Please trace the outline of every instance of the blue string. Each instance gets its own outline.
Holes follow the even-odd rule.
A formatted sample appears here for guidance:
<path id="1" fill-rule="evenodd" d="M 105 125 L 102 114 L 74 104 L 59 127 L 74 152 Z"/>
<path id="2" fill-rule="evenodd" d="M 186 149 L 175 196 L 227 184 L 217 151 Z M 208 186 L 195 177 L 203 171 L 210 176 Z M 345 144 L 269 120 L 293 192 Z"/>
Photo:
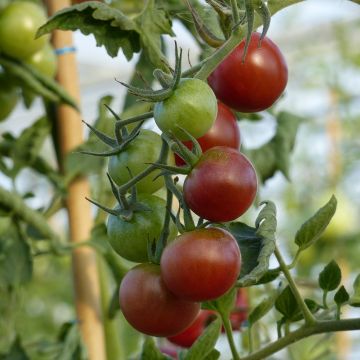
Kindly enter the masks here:
<path id="1" fill-rule="evenodd" d="M 76 48 L 74 46 L 65 47 L 56 49 L 55 50 L 55 54 L 59 56 L 59 55 L 63 55 L 69 53 L 76 52 Z"/>

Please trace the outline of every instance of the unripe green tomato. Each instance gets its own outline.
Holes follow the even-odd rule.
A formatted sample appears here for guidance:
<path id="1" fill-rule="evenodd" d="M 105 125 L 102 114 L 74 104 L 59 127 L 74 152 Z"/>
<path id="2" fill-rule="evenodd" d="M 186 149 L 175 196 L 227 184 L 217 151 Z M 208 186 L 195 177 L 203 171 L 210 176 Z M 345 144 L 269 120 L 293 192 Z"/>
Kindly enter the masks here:
<path id="1" fill-rule="evenodd" d="M 108 172 L 111 177 L 118 186 L 123 185 L 131 179 L 128 169 L 129 168 L 133 177 L 137 175 L 148 167 L 148 163 L 153 163 L 157 161 L 159 156 L 162 144 L 161 137 L 156 133 L 150 130 L 145 129 L 141 129 L 139 135 L 130 144 L 126 146 L 125 150 L 118 154 L 110 157 L 108 168 Z M 153 179 L 159 174 L 160 170 L 154 171 L 153 172 L 141 180 L 135 185 L 139 193 L 153 193 L 165 185 L 162 175 L 155 180 Z M 170 164 L 174 164 L 174 156 L 171 153 L 168 160 Z"/>
<path id="2" fill-rule="evenodd" d="M 57 58 L 55 54 L 54 50 L 50 44 L 46 44 L 45 46 L 35 53 L 30 56 L 26 61 L 29 64 L 39 71 L 41 73 L 52 78 L 54 78 L 56 74 L 57 68 Z"/>
<path id="3" fill-rule="evenodd" d="M 172 95 L 164 101 L 156 103 L 154 109 L 154 118 L 156 123 L 161 130 L 166 133 L 171 133 L 181 140 L 189 140 L 189 137 L 180 129 L 182 128 L 189 132 L 193 137 L 198 138 L 204 135 L 212 127 L 217 115 L 217 100 L 211 88 L 204 82 L 198 79 L 182 79 Z"/>
<path id="4" fill-rule="evenodd" d="M 0 12 L 0 51 L 12 57 L 22 60 L 27 58 L 42 48 L 48 42 L 49 36 L 43 36 L 37 39 L 35 37 L 37 29 L 46 22 L 47 18 L 43 8 L 35 3 L 23 1 L 16 1 L 12 2 Z"/>
<path id="5" fill-rule="evenodd" d="M 16 87 L 12 86 L 8 82 L 5 76 L 1 74 L 0 75 L 0 121 L 2 121 L 6 119 L 10 114 L 15 107 L 19 98 L 18 92 Z"/>
<path id="6" fill-rule="evenodd" d="M 107 231 L 109 243 L 116 252 L 125 259 L 135 262 L 148 262 L 147 244 L 154 239 L 158 240 L 163 226 L 166 210 L 166 202 L 162 199 L 154 195 L 142 194 L 138 197 L 138 201 L 151 209 L 150 211 L 142 211 L 134 212 L 131 221 L 125 221 L 119 216 L 109 215 L 107 223 Z M 177 234 L 177 228 L 171 221 L 170 226 L 170 233 L 168 241 L 173 240 Z"/>

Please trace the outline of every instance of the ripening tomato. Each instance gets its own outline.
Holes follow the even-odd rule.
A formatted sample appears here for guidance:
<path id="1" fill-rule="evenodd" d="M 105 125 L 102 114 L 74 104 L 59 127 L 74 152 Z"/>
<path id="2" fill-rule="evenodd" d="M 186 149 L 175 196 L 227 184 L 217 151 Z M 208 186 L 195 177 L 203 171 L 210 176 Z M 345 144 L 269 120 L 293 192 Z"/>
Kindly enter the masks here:
<path id="1" fill-rule="evenodd" d="M 196 319 L 191 325 L 182 332 L 176 335 L 167 338 L 170 342 L 174 344 L 182 347 L 187 348 L 191 347 L 196 340 L 200 337 L 211 320 L 215 312 L 208 310 L 201 310 Z"/>
<path id="2" fill-rule="evenodd" d="M 234 220 L 243 214 L 250 206 L 253 202 L 255 198 L 257 190 L 257 178 L 254 168 L 251 163 L 245 156 L 234 149 L 226 147 L 214 147 L 205 152 L 200 158 L 198 162 L 186 178 L 183 187 L 185 200 L 190 209 L 195 212 L 198 216 L 213 222 L 224 222 Z"/>
<path id="3" fill-rule="evenodd" d="M 12 57 L 22 60 L 27 58 L 39 50 L 48 42 L 49 36 L 43 36 L 37 39 L 35 37 L 37 29 L 46 22 L 47 18 L 44 9 L 40 6 L 32 2 L 24 1 L 13 1 L 0 12 L 0 51 Z"/>
<path id="4" fill-rule="evenodd" d="M 204 82 L 198 79 L 188 79 L 186 78 L 181 80 L 178 86 L 170 97 L 163 101 L 156 103 L 154 109 L 154 119 L 157 125 L 163 132 L 172 134 L 181 140 L 189 140 L 189 138 L 180 128 L 184 129 L 190 133 L 193 137 L 198 138 L 205 134 L 211 127 L 216 119 L 217 111 L 217 100 L 211 88 Z"/>
<path id="5" fill-rule="evenodd" d="M 130 170 L 132 176 L 136 176 L 147 168 L 149 164 L 157 161 L 160 154 L 162 143 L 161 137 L 153 131 L 145 129 L 141 129 L 139 134 L 131 143 L 127 145 L 125 149 L 118 154 L 110 157 L 108 167 L 108 171 L 111 177 L 118 186 L 123 185 L 131 179 L 128 169 Z M 152 193 L 160 189 L 164 184 L 163 176 L 161 176 L 154 180 L 154 178 L 161 172 L 158 170 L 145 177 L 135 185 L 139 193 Z M 174 163 L 174 156 L 169 154 L 168 163 Z"/>
<path id="6" fill-rule="evenodd" d="M 43 48 L 38 51 L 24 61 L 32 66 L 41 73 L 49 77 L 54 78 L 56 74 L 57 68 L 57 58 L 53 48 L 50 44 L 46 44 Z"/>
<path id="7" fill-rule="evenodd" d="M 179 297 L 191 301 L 205 301 L 217 298 L 229 290 L 234 284 L 240 272 L 241 264 L 241 256 L 238 244 L 233 236 L 228 232 L 219 228 L 212 227 L 210 228 L 204 228 L 185 233 L 179 236 L 165 247 L 161 259 L 161 273 L 165 283 L 169 290 Z"/>
<path id="8" fill-rule="evenodd" d="M 150 211 L 142 211 L 134 212 L 132 219 L 128 221 L 123 219 L 119 216 L 109 215 L 107 223 L 107 231 L 109 243 L 116 252 L 125 259 L 135 262 L 144 262 L 148 261 L 148 252 L 147 248 L 149 240 L 158 240 L 161 233 L 162 228 L 166 211 L 166 202 L 162 199 L 154 195 L 144 194 L 140 194 L 138 198 L 138 202 L 148 207 Z M 173 240 L 177 234 L 177 229 L 173 222 L 170 222 L 170 233 L 167 241 Z"/>
<path id="9" fill-rule="evenodd" d="M 263 110 L 271 106 L 280 96 L 283 92 L 286 86 L 288 78 L 288 72 L 286 62 L 280 50 L 269 38 L 265 37 L 259 48 L 259 42 L 260 34 L 255 32 L 252 35 L 245 61 L 243 63 L 243 55 L 245 44 L 244 39 L 225 60 L 221 62 L 209 77 L 208 82 L 215 93 L 218 99 L 228 106 L 238 111 L 245 112 L 255 112 Z"/>
<path id="10" fill-rule="evenodd" d="M 119 296 L 120 302 L 120 307 L 127 321 L 137 330 L 148 335 L 165 337 L 174 335 L 181 332 L 194 322 L 200 310 L 199 303 L 187 301 L 180 299 L 170 292 L 164 283 L 160 274 L 160 266 L 153 264 L 140 264 L 133 268 L 126 274 L 121 283 Z"/>
<path id="11" fill-rule="evenodd" d="M 226 106 L 220 102 L 218 102 L 218 110 L 217 117 L 213 125 L 207 133 L 203 136 L 197 139 L 203 152 L 213 147 L 218 146 L 225 146 L 237 149 L 241 148 L 240 147 L 240 133 L 236 118 L 233 112 Z M 176 165 L 181 166 L 185 164 L 181 157 L 175 154 L 175 159 Z M 192 149 L 192 141 L 185 141 L 184 144 L 190 149 Z"/>

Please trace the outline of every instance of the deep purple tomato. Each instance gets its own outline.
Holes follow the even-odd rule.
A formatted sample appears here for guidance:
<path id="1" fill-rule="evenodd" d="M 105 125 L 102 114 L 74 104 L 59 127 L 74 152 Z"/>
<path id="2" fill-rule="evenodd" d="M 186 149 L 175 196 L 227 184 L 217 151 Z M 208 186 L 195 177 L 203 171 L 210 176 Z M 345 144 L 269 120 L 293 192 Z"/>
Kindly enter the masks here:
<path id="1" fill-rule="evenodd" d="M 243 63 L 243 56 L 245 44 L 244 39 L 225 60 L 219 64 L 219 65 L 209 77 L 208 82 L 219 100 L 228 106 L 240 112 L 257 112 L 268 108 L 278 99 L 283 92 L 286 86 L 288 78 L 288 71 L 286 62 L 279 48 L 269 38 L 265 37 L 259 48 L 259 42 L 260 34 L 255 32 L 252 35 L 245 61 Z"/>
<path id="2" fill-rule="evenodd" d="M 200 158 L 198 162 L 186 178 L 184 184 L 184 197 L 189 208 L 202 218 L 215 222 L 224 222 L 234 220 L 243 214 L 250 206 L 253 202 L 257 191 L 257 179 L 254 167 L 247 158 L 236 150 L 228 147 L 214 147 L 205 152 Z"/>

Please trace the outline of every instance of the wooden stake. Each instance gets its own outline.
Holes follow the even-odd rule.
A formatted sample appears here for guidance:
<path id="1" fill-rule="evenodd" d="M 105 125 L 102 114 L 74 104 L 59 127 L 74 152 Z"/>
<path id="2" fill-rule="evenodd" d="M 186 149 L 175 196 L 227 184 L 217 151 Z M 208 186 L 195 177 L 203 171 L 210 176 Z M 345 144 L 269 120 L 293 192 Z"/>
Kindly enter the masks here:
<path id="1" fill-rule="evenodd" d="M 99 279 L 97 269 L 96 251 L 88 247 L 81 247 L 74 250 L 73 255 L 73 269 L 76 309 L 82 335 L 90 360 L 106 360 L 106 353 L 102 320 Z M 92 226 L 92 219 L 90 203 L 84 198 L 89 196 L 90 191 L 88 181 L 84 178 L 79 177 L 68 186 L 67 207 L 68 211 L 71 241 L 75 243 L 89 239 Z M 59 105 L 58 112 L 57 130 L 61 149 L 62 158 L 76 147 L 83 142 L 83 127 L 80 113 L 66 105 Z M 75 52 L 69 52 L 58 56 L 58 71 L 57 80 L 68 92 L 75 99 L 79 102 L 80 96 L 77 68 Z M 55 30 L 53 34 L 53 44 L 56 49 L 71 48 L 73 45 L 72 32 Z M 46 0 L 49 16 L 63 8 L 70 6 L 70 0 Z"/>

